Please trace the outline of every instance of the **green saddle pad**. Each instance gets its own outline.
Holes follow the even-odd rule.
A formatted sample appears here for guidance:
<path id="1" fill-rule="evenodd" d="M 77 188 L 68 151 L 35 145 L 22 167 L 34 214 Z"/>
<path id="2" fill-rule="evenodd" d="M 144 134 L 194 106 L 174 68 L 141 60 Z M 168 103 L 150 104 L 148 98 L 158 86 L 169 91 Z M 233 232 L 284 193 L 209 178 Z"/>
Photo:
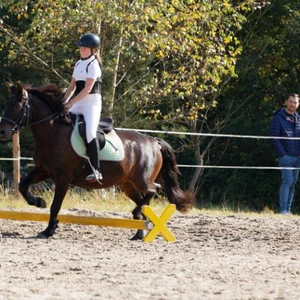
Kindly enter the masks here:
<path id="1" fill-rule="evenodd" d="M 124 147 L 122 142 L 120 138 L 115 134 L 113 139 L 110 139 L 109 135 L 105 135 L 106 142 L 104 147 L 100 152 L 99 156 L 101 161 L 120 161 L 124 159 Z M 79 122 L 77 120 L 71 135 L 71 143 L 74 150 L 78 155 L 84 158 L 88 159 L 87 150 L 86 146 L 83 139 L 79 133 L 78 129 Z"/>

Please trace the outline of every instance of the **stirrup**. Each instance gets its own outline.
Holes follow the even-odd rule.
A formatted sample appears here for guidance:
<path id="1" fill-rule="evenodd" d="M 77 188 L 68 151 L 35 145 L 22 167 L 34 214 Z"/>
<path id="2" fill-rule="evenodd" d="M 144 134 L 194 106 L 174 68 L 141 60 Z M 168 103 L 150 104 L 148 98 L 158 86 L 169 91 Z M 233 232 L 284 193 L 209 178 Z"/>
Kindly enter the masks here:
<path id="1" fill-rule="evenodd" d="M 103 179 L 102 175 L 98 170 L 94 170 L 94 172 L 88 175 L 85 179 L 86 181 L 91 182 L 97 182 Z"/>

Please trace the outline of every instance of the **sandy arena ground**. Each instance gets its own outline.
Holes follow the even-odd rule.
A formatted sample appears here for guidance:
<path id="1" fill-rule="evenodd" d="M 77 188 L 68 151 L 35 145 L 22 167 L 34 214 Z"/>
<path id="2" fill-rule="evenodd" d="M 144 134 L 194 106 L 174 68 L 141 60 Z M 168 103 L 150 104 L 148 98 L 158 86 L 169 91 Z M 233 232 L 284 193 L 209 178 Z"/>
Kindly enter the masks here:
<path id="1" fill-rule="evenodd" d="M 176 213 L 168 224 L 178 240 L 174 243 L 167 243 L 161 236 L 152 243 L 130 241 L 130 237 L 134 234 L 132 230 L 68 224 L 60 224 L 55 236 L 47 240 L 36 239 L 34 235 L 46 228 L 46 223 L 0 220 L 1 239 L 0 244 L 0 300 L 50 299 L 84 299 L 147 299 L 151 300 L 176 299 L 287 299 L 300 299 L 300 218 L 295 216 L 264 215 L 258 216 L 233 215 L 221 216 L 203 214 L 199 215 L 181 215 Z M 74 210 L 64 212 L 81 215 L 96 215 L 104 217 L 123 217 L 130 218 L 130 214 L 118 213 L 113 214 Z"/>

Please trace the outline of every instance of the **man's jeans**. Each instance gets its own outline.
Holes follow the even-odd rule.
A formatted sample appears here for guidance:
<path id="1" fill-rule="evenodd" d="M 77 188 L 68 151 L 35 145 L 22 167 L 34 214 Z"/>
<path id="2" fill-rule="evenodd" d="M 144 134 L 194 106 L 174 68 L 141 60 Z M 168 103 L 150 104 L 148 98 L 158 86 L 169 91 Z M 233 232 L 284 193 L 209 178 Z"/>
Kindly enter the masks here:
<path id="1" fill-rule="evenodd" d="M 280 213 L 289 213 L 291 208 L 295 186 L 297 182 L 298 177 L 299 173 L 299 170 L 291 170 L 283 169 L 282 171 L 281 169 L 282 177 L 282 182 L 279 193 L 280 209 Z M 300 168 L 300 158 L 298 157 L 291 156 L 287 155 L 283 155 L 285 156 L 279 158 L 279 167 L 291 167 Z"/>

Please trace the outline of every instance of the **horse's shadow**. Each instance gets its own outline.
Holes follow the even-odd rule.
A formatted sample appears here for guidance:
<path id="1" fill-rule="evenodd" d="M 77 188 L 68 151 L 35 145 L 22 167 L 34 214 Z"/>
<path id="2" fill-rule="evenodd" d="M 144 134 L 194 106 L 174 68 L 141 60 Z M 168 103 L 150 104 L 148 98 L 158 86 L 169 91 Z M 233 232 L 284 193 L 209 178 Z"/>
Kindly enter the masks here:
<path id="1" fill-rule="evenodd" d="M 1 232 L 0 235 L 1 238 L 12 239 L 29 240 L 41 240 L 42 238 L 37 235 L 35 236 L 25 236 L 17 232 Z"/>

